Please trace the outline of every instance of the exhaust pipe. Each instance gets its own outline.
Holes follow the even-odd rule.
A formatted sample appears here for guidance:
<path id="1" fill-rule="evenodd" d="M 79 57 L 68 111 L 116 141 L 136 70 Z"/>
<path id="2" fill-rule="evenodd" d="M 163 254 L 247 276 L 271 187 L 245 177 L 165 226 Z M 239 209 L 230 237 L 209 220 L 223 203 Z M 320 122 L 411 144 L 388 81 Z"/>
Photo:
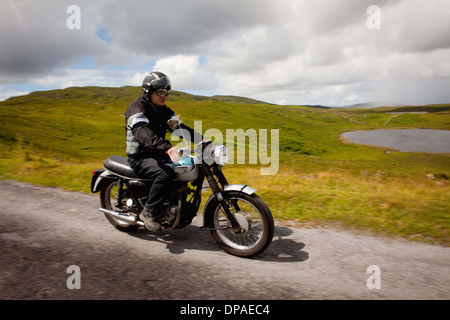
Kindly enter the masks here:
<path id="1" fill-rule="evenodd" d="M 137 220 L 137 218 L 133 216 L 131 216 L 125 215 L 119 212 L 105 209 L 103 208 L 99 208 L 99 212 L 100 211 L 109 215 L 113 218 L 123 222 L 129 223 L 131 225 L 137 225 L 135 224 L 142 226 L 144 225 L 142 221 Z"/>

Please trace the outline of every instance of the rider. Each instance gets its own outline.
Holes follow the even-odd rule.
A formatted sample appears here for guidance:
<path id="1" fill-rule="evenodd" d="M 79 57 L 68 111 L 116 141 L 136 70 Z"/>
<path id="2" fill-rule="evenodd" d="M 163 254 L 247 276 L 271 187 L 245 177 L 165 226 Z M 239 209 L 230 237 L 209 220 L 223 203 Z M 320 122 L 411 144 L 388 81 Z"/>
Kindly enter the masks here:
<path id="1" fill-rule="evenodd" d="M 132 169 L 141 176 L 154 180 L 149 192 L 148 199 L 140 216 L 148 230 L 157 231 L 163 229 L 159 222 L 166 197 L 173 184 L 174 172 L 171 166 L 167 164 L 171 161 L 176 164 L 180 158 L 179 151 L 165 138 L 167 130 L 172 131 L 167 124 L 167 120 L 174 116 L 174 112 L 165 104 L 171 89 L 170 79 L 164 74 L 160 72 L 151 72 L 144 78 L 142 86 L 143 92 L 142 96 L 131 102 L 125 113 L 127 134 L 126 145 L 126 152 L 128 156 L 128 161 Z M 192 142 L 197 143 L 203 140 L 203 136 L 181 122 L 181 129 L 187 131 Z"/>

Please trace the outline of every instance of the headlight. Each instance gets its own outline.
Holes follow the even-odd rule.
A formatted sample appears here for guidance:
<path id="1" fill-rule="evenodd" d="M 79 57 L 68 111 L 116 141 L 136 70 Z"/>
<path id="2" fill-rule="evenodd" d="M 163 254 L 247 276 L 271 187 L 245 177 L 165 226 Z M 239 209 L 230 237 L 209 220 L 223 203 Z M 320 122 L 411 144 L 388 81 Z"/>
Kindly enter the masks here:
<path id="1" fill-rule="evenodd" d="M 214 162 L 220 166 L 224 166 L 227 163 L 228 159 L 228 155 L 227 148 L 223 145 L 218 145 L 220 146 L 216 146 L 213 150 L 212 155 L 214 159 Z"/>

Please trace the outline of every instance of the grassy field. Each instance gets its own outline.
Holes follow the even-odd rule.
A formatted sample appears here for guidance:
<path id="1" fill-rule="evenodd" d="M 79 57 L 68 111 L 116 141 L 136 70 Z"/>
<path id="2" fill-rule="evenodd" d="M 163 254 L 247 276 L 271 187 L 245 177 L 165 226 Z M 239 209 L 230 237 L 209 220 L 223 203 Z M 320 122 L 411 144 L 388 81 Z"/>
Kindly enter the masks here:
<path id="1" fill-rule="evenodd" d="M 228 165 L 223 169 L 230 182 L 247 184 L 257 189 L 257 193 L 267 202 L 277 220 L 294 222 L 306 226 L 324 225 L 361 230 L 384 235 L 446 245 L 450 244 L 449 186 L 450 168 L 450 154 L 439 154 L 388 152 L 382 148 L 350 144 L 340 139 L 339 135 L 347 131 L 394 128 L 415 128 L 450 129 L 450 105 L 415 106 L 371 109 L 328 109 L 297 106 L 277 106 L 249 99 L 229 96 L 201 97 L 175 91 L 169 98 L 168 104 L 191 127 L 195 121 L 202 120 L 203 131 L 212 128 L 219 129 L 226 137 L 226 129 L 279 129 L 280 141 L 280 168 L 276 175 L 260 175 L 260 165 Z M 86 87 L 38 92 L 0 102 L 0 175 L 2 179 L 12 179 L 88 193 L 92 169 L 101 168 L 103 160 L 111 154 L 125 155 L 125 122 L 123 114 L 130 102 L 140 95 L 140 87 L 107 88 Z M 390 114 L 404 111 L 421 113 Z"/>

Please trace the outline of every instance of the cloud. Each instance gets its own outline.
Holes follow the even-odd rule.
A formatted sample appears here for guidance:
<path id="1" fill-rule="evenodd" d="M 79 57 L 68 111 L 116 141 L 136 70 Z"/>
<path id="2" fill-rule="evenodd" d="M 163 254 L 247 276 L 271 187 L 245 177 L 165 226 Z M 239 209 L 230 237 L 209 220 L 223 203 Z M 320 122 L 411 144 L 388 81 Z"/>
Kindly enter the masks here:
<path id="1" fill-rule="evenodd" d="M 220 1 L 207 1 L 201 0 L 185 1 L 181 0 L 163 1 L 157 1 L 137 0 L 124 2 L 118 0 L 106 2 L 101 8 L 103 15 L 102 25 L 107 29 L 110 36 L 118 45 L 127 48 L 131 51 L 155 57 L 165 55 L 188 54 L 196 54 L 200 51 L 209 50 L 205 46 L 210 40 L 232 37 L 238 32 L 259 23 L 267 24 L 275 19 L 274 9 L 278 7 L 276 2 L 269 0 L 258 0 L 242 1 L 238 0 Z"/>
<path id="2" fill-rule="evenodd" d="M 200 57 L 196 55 L 176 55 L 157 60 L 153 68 L 153 69 L 162 71 L 170 76 L 173 88 L 177 90 L 210 90 L 217 87 L 216 81 L 212 72 L 204 65 L 200 64 Z"/>
<path id="3" fill-rule="evenodd" d="M 29 93 L 29 91 L 22 91 L 14 89 L 9 88 L 6 86 L 0 86 L 0 101 L 6 100 L 7 98 L 25 95 Z"/>
<path id="4" fill-rule="evenodd" d="M 10 83 L 26 81 L 30 77 L 36 77 L 50 73 L 57 68 L 61 68 L 74 63 L 79 59 L 88 54 L 96 56 L 109 50 L 102 40 L 95 36 L 95 26 L 86 22 L 80 30 L 69 30 L 66 25 L 68 2 L 62 1 L 57 2 L 44 0 L 38 1 L 2 1 L 0 5 L 1 18 L 0 23 L 0 83 Z"/>
<path id="5" fill-rule="evenodd" d="M 32 83 L 43 87 L 62 88 L 77 86 L 100 86 L 111 87 L 128 85 L 124 79 L 131 77 L 124 72 L 110 71 L 106 72 L 101 70 L 91 69 L 64 69 L 49 75 L 32 80 Z"/>
<path id="6" fill-rule="evenodd" d="M 3 0 L 0 4 L 0 84 L 33 83 L 42 88 L 65 85 L 104 85 L 121 84 L 140 85 L 146 72 L 157 69 L 171 76 L 175 90 L 242 95 L 270 102 L 296 104 L 339 104 L 362 102 L 366 100 L 386 100 L 392 90 L 386 90 L 386 83 L 390 83 L 401 90 L 393 97 L 406 101 L 413 97 L 417 101 L 449 101 L 450 95 L 444 88 L 450 77 L 449 53 L 450 47 L 450 21 L 446 16 L 450 8 L 449 0 L 378 0 L 377 4 L 381 10 L 381 30 L 367 29 L 367 7 L 373 4 L 373 0 L 285 0 L 171 1 L 138 0 L 122 1 L 116 0 L 76 1 L 81 10 L 81 30 L 69 30 L 66 26 L 67 14 L 66 9 L 73 1 L 65 0 L 56 2 L 49 0 Z M 73 67 L 88 56 L 93 63 L 88 67 Z M 412 94 L 422 83 L 425 91 L 421 94 Z"/>
<path id="7" fill-rule="evenodd" d="M 370 2 L 362 1 L 357 3 L 348 1 L 331 2 L 322 0 L 313 4 L 299 1 L 288 17 L 286 23 L 277 26 L 277 30 L 271 32 L 278 37 L 267 37 L 267 33 L 260 32 L 261 43 L 279 43 L 289 38 L 299 43 L 288 48 L 289 55 L 281 59 L 271 59 L 269 54 L 258 61 L 256 51 L 260 54 L 265 50 L 250 51 L 255 40 L 242 41 L 241 46 L 230 46 L 239 52 L 240 48 L 249 48 L 246 55 L 243 50 L 240 58 L 234 60 L 230 57 L 218 57 L 214 70 L 219 73 L 220 65 L 230 66 L 225 70 L 233 70 L 234 74 L 221 73 L 224 79 L 221 91 L 233 91 L 239 94 L 247 92 L 253 97 L 276 103 L 339 104 L 369 100 L 383 100 L 392 95 L 383 90 L 388 81 L 400 90 L 394 97 L 402 101 L 424 103 L 428 101 L 445 101 L 450 99 L 450 94 L 443 89 L 446 85 L 437 85 L 442 90 L 432 90 L 428 79 L 435 79 L 435 83 L 446 84 L 450 75 L 448 69 L 449 39 L 444 30 L 450 30 L 450 22 L 443 17 L 444 8 L 449 8 L 448 2 L 438 1 L 429 7 L 421 1 L 381 1 L 381 30 L 369 30 L 366 26 L 367 15 L 365 10 Z M 420 94 L 410 94 L 421 85 L 433 94 L 422 93 L 426 99 L 420 99 Z M 239 75 L 239 66 L 248 62 L 246 70 Z M 305 13 L 301 19 L 295 19 L 301 12 Z M 413 32 L 421 36 L 416 37 Z"/>
<path id="8" fill-rule="evenodd" d="M 450 2 L 443 0 L 439 0 L 424 2 L 420 0 L 403 0 L 382 13 L 383 28 L 386 34 L 384 44 L 391 51 L 406 53 L 423 52 L 428 52 L 439 49 L 450 48 L 450 38 L 445 30 L 450 30 L 450 22 L 448 18 L 448 12 L 450 8 Z"/>

